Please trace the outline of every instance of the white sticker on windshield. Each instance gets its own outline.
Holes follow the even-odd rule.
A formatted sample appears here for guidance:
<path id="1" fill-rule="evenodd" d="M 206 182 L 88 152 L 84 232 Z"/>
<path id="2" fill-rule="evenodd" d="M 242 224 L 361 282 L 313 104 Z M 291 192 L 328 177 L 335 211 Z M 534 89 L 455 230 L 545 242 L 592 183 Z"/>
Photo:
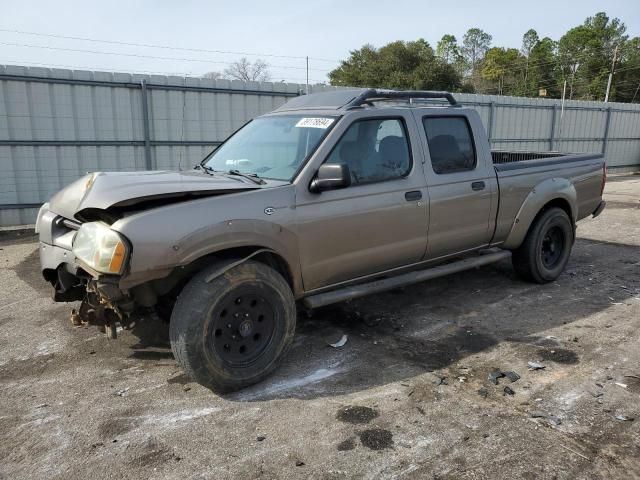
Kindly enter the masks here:
<path id="1" fill-rule="evenodd" d="M 333 123 L 334 119 L 332 118 L 301 118 L 294 127 L 303 128 L 316 128 L 325 129 L 329 127 Z"/>

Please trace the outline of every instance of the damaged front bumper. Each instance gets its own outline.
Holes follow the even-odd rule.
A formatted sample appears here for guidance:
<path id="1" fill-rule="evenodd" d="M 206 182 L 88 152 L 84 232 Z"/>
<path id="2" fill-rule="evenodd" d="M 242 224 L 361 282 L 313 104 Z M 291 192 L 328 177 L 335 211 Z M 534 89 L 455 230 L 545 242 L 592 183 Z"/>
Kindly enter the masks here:
<path id="1" fill-rule="evenodd" d="M 125 291 L 119 289 L 119 276 L 100 274 L 81 264 L 73 253 L 73 241 L 80 224 L 47 210 L 41 211 L 38 216 L 37 229 L 39 236 L 39 248 L 42 276 L 54 287 L 53 298 L 55 302 L 67 302 L 82 301 L 79 312 L 72 311 L 72 320 L 73 324 L 86 323 L 95 324 L 105 328 L 110 337 L 115 337 L 115 321 L 126 324 L 125 319 L 133 310 L 133 302 Z"/>
<path id="2" fill-rule="evenodd" d="M 47 281 L 51 283 L 54 288 L 54 300 L 60 302 L 66 302 L 84 299 L 85 287 L 78 276 L 78 267 L 75 256 L 72 251 L 72 244 L 77 228 L 73 228 L 76 224 L 64 219 L 50 211 L 41 209 L 36 226 L 40 241 L 39 250 L 42 274 Z"/>

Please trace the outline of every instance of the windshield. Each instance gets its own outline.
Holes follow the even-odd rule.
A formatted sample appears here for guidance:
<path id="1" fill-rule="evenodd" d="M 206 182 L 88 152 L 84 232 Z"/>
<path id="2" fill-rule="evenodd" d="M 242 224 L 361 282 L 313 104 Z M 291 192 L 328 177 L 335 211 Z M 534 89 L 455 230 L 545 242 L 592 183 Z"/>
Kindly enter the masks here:
<path id="1" fill-rule="evenodd" d="M 258 118 L 250 122 L 237 132 L 207 158 L 203 162 L 205 166 L 215 171 L 223 171 L 236 170 L 242 173 L 256 174 L 262 177 L 279 180 L 291 181 L 301 164 L 320 142 L 336 120 L 336 117 L 313 117 L 301 115 L 289 115 Z"/>

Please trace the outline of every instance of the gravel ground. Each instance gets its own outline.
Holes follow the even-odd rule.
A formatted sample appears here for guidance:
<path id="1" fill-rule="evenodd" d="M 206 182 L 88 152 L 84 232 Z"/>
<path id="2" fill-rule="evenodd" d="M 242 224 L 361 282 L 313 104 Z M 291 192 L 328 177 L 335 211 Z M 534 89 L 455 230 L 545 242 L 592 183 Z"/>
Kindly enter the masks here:
<path id="1" fill-rule="evenodd" d="M 17 232 L 0 232 L 0 478 L 187 478 L 210 479 L 241 478 L 525 478 L 640 478 L 640 176 L 610 177 L 606 192 L 608 207 L 599 218 L 581 221 L 570 264 L 558 281 L 542 286 L 520 282 L 506 262 L 318 311 L 311 319 L 300 316 L 294 346 L 280 369 L 269 381 L 223 398 L 188 380 L 176 365 L 163 333 L 148 328 L 137 335 L 123 331 L 118 341 L 108 341 L 94 328 L 73 327 L 68 319 L 72 305 L 52 303 L 48 286 L 40 279 L 35 237 Z M 499 378 L 496 386 L 487 377 L 494 369 L 517 372 L 521 379 Z M 341 349 L 326 346 L 345 334 L 349 340 Z M 545 369 L 529 370 L 526 362 L 539 362 Z"/>

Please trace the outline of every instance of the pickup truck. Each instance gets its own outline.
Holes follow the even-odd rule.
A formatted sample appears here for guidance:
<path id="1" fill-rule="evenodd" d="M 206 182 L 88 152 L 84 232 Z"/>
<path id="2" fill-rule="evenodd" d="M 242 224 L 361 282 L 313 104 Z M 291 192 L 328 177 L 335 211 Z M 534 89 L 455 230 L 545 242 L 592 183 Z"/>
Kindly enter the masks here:
<path id="1" fill-rule="evenodd" d="M 248 122 L 191 171 L 104 172 L 88 174 L 56 194 L 39 210 L 37 224 L 43 277 L 53 285 L 55 301 L 82 301 L 72 319 L 77 325 L 86 322 L 98 325 L 112 338 L 118 322 L 124 329 L 143 319 L 168 320 L 171 346 L 178 363 L 196 381 L 216 391 L 231 391 L 257 382 L 269 375 L 283 358 L 295 333 L 297 309 L 312 309 L 510 258 L 522 279 L 540 283 L 554 281 L 566 266 L 574 240 L 577 220 L 602 213 L 606 171 L 602 155 L 491 151 L 478 112 L 460 106 L 449 92 L 345 89 L 296 97 L 274 111 Z"/>

